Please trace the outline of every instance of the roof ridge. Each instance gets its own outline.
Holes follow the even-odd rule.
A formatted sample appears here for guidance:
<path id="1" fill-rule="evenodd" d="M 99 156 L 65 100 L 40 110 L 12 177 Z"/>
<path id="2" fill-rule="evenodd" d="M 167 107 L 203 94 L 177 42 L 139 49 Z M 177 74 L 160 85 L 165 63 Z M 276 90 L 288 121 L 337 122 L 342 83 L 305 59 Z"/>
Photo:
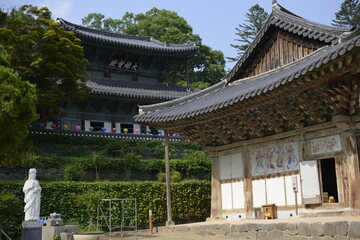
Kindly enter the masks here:
<path id="1" fill-rule="evenodd" d="M 276 8 L 273 8 L 274 12 L 280 15 L 287 17 L 293 16 L 297 18 L 297 20 L 301 22 L 302 23 L 311 25 L 315 26 L 319 26 L 325 29 L 329 29 L 329 30 L 341 32 L 348 31 L 351 29 L 347 28 L 341 28 L 329 25 L 327 25 L 319 23 L 309 20 L 297 15 L 290 11 L 278 4 L 276 4 L 280 7 Z M 291 16 L 288 16 L 289 15 Z"/>
<path id="2" fill-rule="evenodd" d="M 272 26 L 274 26 L 285 31 L 287 31 L 293 34 L 301 35 L 305 38 L 316 39 L 323 41 L 327 43 L 331 41 L 332 45 L 338 43 L 338 40 L 343 33 L 348 31 L 351 29 L 344 29 L 313 22 L 309 20 L 303 18 L 291 12 L 283 7 L 276 2 L 278 1 L 273 1 L 273 6 L 272 11 L 268 18 L 260 30 L 255 37 L 253 41 L 238 61 L 227 75 L 223 79 L 227 82 L 232 81 L 234 76 L 238 71 L 250 55 L 260 42 L 263 36 L 268 30 Z M 302 27 L 303 31 L 299 31 L 298 27 Z M 314 34 L 309 34 L 310 29 Z M 320 38 L 323 34 L 325 37 Z"/>

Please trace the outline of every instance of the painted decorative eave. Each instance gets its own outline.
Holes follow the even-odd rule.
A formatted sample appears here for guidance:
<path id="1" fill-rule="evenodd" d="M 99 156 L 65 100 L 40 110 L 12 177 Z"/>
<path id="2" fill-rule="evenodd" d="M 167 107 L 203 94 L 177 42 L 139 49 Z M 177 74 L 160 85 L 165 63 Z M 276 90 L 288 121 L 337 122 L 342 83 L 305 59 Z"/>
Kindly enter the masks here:
<path id="1" fill-rule="evenodd" d="M 152 100 L 156 100 L 165 101 L 172 100 L 178 98 L 194 93 L 194 90 L 183 87 L 178 86 L 170 83 L 159 83 L 153 84 L 137 82 L 123 81 L 119 81 L 118 79 L 104 78 L 90 78 L 86 85 L 91 89 L 91 95 L 114 97 L 119 97 L 135 99 Z"/>
<path id="2" fill-rule="evenodd" d="M 284 8 L 275 2 L 273 5 L 272 12 L 253 41 L 245 52 L 240 59 L 233 68 L 222 80 L 229 82 L 235 80 L 234 77 L 239 70 L 255 49 L 259 44 L 263 37 L 270 28 L 274 27 L 306 38 L 320 41 L 330 45 L 330 44 L 334 45 L 338 43 L 340 35 L 344 33 L 350 31 L 350 29 L 346 29 L 329 26 L 313 22 L 300 17 Z"/>
<path id="3" fill-rule="evenodd" d="M 136 122 L 149 124 L 154 123 L 158 124 L 168 122 L 166 123 L 192 118 L 199 115 L 204 115 L 230 106 L 236 104 L 240 104 L 247 100 L 255 100 L 260 96 L 271 92 L 283 86 L 303 79 L 307 75 L 318 70 L 327 64 L 345 55 L 350 54 L 348 59 L 349 63 L 355 64 L 359 64 L 359 57 L 360 41 L 359 28 L 348 36 L 343 35 L 339 44 L 332 46 L 326 46 L 307 56 L 297 61 L 266 73 L 252 77 L 235 81 L 229 83 L 223 81 L 209 88 L 182 98 L 167 102 L 148 106 L 140 106 L 140 114 L 134 117 Z M 354 52 L 356 57 L 350 55 Z"/>
<path id="4" fill-rule="evenodd" d="M 113 48 L 130 51 L 136 52 L 140 52 L 144 54 L 153 55 L 159 55 L 179 57 L 189 57 L 195 54 L 199 49 L 199 47 L 192 43 L 190 44 L 174 44 L 164 43 L 150 37 L 136 36 L 112 33 L 104 31 L 97 30 L 82 26 L 71 23 L 59 17 L 56 21 L 68 31 L 73 31 L 77 37 L 81 39 L 83 43 L 99 46 L 106 48 Z"/>

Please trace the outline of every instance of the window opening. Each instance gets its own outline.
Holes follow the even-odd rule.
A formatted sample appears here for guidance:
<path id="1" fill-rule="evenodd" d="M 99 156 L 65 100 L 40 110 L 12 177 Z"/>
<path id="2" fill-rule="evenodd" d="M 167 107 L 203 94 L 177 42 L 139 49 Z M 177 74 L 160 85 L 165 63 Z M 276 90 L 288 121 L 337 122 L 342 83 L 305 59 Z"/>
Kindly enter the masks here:
<path id="1" fill-rule="evenodd" d="M 75 130 L 76 128 L 76 126 L 81 126 L 81 120 L 79 119 L 71 119 L 63 118 L 62 121 L 63 129 L 66 130 Z M 64 126 L 68 126 L 66 127 L 64 129 Z"/>
<path id="2" fill-rule="evenodd" d="M 335 163 L 335 159 L 334 158 L 330 158 L 328 159 L 324 159 L 320 160 L 321 170 L 322 189 L 323 195 L 323 201 L 326 202 L 338 202 L 338 193 L 336 175 Z M 334 199 L 330 198 L 333 197 Z"/>
<path id="3" fill-rule="evenodd" d="M 131 124 L 121 123 L 121 132 L 123 133 L 127 132 L 125 133 L 133 133 L 134 131 L 133 124 Z M 125 130 L 124 132 L 124 129 L 127 129 L 127 131 Z"/>
<path id="4" fill-rule="evenodd" d="M 104 126 L 104 122 L 96 121 L 90 121 L 90 126 L 93 127 L 93 131 L 102 131 L 102 129 Z"/>

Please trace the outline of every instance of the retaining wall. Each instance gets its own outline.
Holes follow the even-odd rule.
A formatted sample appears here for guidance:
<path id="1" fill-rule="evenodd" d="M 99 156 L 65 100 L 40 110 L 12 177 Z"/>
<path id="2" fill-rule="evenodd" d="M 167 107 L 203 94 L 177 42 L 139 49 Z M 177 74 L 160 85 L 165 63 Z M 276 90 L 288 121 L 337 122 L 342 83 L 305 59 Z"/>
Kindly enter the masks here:
<path id="1" fill-rule="evenodd" d="M 182 233 L 186 232 L 204 236 L 223 236 L 227 239 L 241 239 L 264 240 L 290 240 L 321 239 L 328 240 L 332 239 L 341 240 L 360 239 L 360 221 L 347 221 L 325 222 L 324 223 L 318 222 L 306 223 L 300 221 L 296 223 L 288 223 L 284 222 L 278 223 L 261 224 L 255 223 L 222 223 L 178 225 L 163 227 L 162 231 L 169 231 Z"/>

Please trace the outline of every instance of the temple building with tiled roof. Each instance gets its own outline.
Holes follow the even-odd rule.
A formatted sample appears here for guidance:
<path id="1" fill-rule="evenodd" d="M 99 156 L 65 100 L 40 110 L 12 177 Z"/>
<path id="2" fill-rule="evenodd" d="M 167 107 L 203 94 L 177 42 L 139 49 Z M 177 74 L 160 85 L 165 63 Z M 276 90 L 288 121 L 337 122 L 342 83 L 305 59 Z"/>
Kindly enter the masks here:
<path id="1" fill-rule="evenodd" d="M 346 213 L 358 213 L 360 209 L 360 176 L 359 172 L 360 120 L 359 90 L 360 64 L 360 29 L 342 29 L 311 22 L 289 11 L 274 1 L 272 12 L 253 42 L 231 71 L 217 84 L 206 89 L 171 101 L 150 105 L 140 106 L 139 114 L 135 118 L 136 122 L 178 133 L 202 145 L 213 160 L 211 214 L 211 218 L 240 219 L 263 218 L 284 218 L 314 216 L 320 216 L 324 213 L 337 216 Z"/>
<path id="2" fill-rule="evenodd" d="M 83 101 L 74 101 L 64 104 L 61 115 L 56 128 L 67 130 L 98 131 L 121 133 L 157 133 L 158 131 L 147 126 L 141 126 L 133 122 L 133 117 L 138 111 L 138 105 L 158 103 L 189 95 L 194 90 L 165 82 L 167 73 L 179 64 L 184 64 L 198 51 L 198 47 L 193 44 L 174 44 L 164 43 L 150 37 L 135 36 L 112 33 L 93 29 L 71 23 L 60 18 L 57 22 L 68 31 L 73 31 L 80 40 L 84 50 L 85 56 L 89 63 L 87 70 L 89 77 L 87 84 L 91 91 L 88 99 Z M 49 123 L 49 128 L 55 124 Z"/>

